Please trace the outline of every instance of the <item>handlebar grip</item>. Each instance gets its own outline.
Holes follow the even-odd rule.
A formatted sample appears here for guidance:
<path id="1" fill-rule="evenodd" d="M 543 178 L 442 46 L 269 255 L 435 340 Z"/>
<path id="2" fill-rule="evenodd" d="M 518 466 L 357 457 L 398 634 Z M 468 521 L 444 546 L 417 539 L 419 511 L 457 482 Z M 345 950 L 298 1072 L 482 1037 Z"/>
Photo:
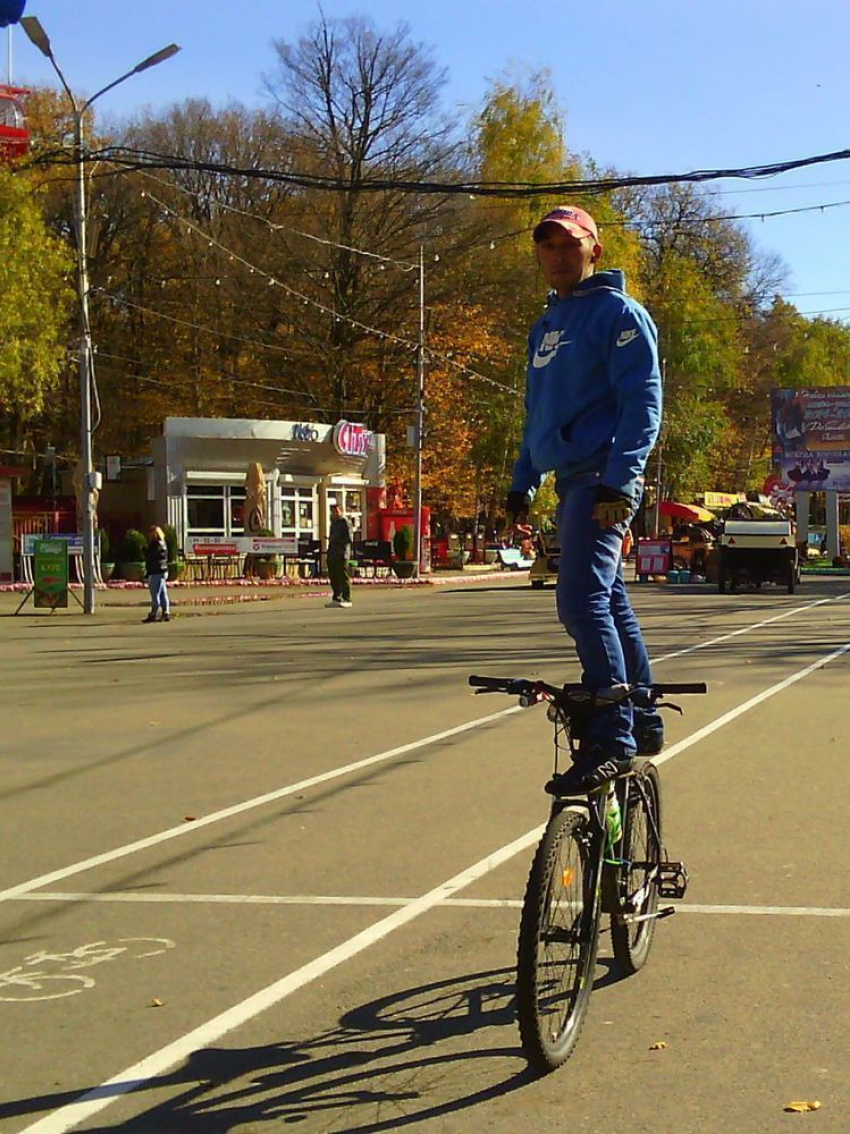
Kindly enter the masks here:
<path id="1" fill-rule="evenodd" d="M 657 693 L 662 695 L 669 694 L 707 694 L 707 684 L 704 682 L 695 682 L 693 683 L 667 683 L 653 684 L 652 688 Z"/>
<path id="2" fill-rule="evenodd" d="M 509 683 L 509 679 L 473 675 L 468 678 L 468 684 L 473 687 L 501 691 L 506 690 Z"/>

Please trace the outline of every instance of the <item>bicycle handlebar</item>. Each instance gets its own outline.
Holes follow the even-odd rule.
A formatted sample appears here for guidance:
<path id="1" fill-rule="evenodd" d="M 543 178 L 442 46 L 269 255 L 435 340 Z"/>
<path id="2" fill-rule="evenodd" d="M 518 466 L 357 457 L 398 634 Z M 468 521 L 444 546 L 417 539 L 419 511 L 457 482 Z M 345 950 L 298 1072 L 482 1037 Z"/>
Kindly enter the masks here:
<path id="1" fill-rule="evenodd" d="M 683 683 L 666 683 L 653 684 L 651 688 L 653 692 L 659 695 L 674 694 L 707 694 L 707 685 L 705 682 Z"/>
<path id="2" fill-rule="evenodd" d="M 475 688 L 477 693 L 500 692 L 535 700 L 560 700 L 565 699 L 576 701 L 582 700 L 595 701 L 593 693 L 577 683 L 553 686 L 545 682 L 522 678 L 504 678 L 473 675 L 468 678 L 469 685 Z M 653 683 L 649 688 L 651 697 L 655 700 L 668 694 L 707 694 L 707 685 L 703 682 L 684 683 L 680 682 Z M 631 697 L 638 689 L 632 689 L 625 695 L 624 699 Z"/>

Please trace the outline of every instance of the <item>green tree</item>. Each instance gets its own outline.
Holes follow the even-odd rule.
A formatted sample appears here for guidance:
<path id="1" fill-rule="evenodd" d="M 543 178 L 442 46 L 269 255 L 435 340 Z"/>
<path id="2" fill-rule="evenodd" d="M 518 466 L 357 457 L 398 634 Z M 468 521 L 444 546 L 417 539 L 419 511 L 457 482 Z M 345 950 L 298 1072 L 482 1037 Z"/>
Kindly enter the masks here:
<path id="1" fill-rule="evenodd" d="M 51 394 L 58 386 L 67 347 L 67 319 L 74 295 L 68 281 L 71 263 L 67 248 L 49 233 L 25 175 L 0 171 L 0 343 L 0 416 L 4 422 L 6 447 L 19 448 L 29 425 L 44 409 Z"/>

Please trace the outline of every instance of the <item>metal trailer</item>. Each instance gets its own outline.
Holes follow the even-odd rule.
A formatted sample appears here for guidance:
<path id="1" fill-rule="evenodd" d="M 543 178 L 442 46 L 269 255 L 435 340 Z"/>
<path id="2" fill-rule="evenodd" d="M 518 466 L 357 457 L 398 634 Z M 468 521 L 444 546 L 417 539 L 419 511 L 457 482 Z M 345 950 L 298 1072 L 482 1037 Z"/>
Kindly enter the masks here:
<path id="1" fill-rule="evenodd" d="M 757 588 L 768 582 L 786 586 L 789 594 L 793 593 L 800 578 L 798 553 L 790 520 L 778 519 L 738 519 L 725 521 L 720 539 L 720 559 L 718 579 L 718 592 L 733 591 L 742 583 L 749 583 Z"/>

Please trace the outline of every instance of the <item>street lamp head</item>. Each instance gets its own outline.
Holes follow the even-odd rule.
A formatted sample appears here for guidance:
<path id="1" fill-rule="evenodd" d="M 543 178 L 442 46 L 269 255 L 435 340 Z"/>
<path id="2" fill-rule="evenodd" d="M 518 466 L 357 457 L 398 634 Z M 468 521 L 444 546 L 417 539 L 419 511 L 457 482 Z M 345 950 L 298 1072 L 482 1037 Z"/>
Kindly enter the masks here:
<path id="1" fill-rule="evenodd" d="M 53 58 L 50 40 L 36 16 L 25 16 L 21 18 L 20 23 L 29 39 L 38 50 L 49 59 Z"/>
<path id="2" fill-rule="evenodd" d="M 139 73 L 156 65 L 170 58 L 180 51 L 180 47 L 172 43 L 139 63 L 133 70 L 133 73 Z"/>

